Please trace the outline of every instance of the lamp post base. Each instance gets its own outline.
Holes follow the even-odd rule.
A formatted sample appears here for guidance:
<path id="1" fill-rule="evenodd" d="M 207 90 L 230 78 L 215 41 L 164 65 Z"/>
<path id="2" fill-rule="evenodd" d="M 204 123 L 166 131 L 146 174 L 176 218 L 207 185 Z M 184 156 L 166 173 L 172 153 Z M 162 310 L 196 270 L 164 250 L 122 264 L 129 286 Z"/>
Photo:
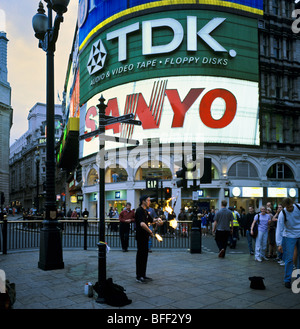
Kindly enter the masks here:
<path id="1" fill-rule="evenodd" d="M 40 234 L 40 253 L 39 257 L 38 268 L 45 270 L 63 269 L 64 265 L 62 253 L 62 245 L 61 230 L 57 226 L 57 221 L 50 224 L 48 220 L 44 225 L 45 225 Z"/>
<path id="2" fill-rule="evenodd" d="M 98 289 L 97 294 L 98 292 L 98 297 L 96 300 L 97 303 L 101 303 L 102 304 L 106 303 L 105 297 L 104 294 L 106 282 L 106 244 L 103 242 L 99 242 L 98 244 L 97 242 L 98 250 Z"/>
<path id="3" fill-rule="evenodd" d="M 104 297 L 100 297 L 98 296 L 96 300 L 97 303 L 102 304 L 106 304 L 106 301 Z"/>

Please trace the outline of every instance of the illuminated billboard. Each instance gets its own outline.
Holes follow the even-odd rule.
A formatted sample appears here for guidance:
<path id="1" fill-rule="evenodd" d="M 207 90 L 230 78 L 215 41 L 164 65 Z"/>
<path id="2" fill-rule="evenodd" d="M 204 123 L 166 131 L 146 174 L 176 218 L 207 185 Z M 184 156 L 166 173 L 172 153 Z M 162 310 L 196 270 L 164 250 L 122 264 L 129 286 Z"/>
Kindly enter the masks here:
<path id="1" fill-rule="evenodd" d="M 244 144 L 259 144 L 259 135 L 257 130 L 258 122 L 257 112 L 258 104 L 258 84 L 254 82 L 225 78 L 220 78 L 205 76 L 183 76 L 181 77 L 169 77 L 145 80 L 129 83 L 111 88 L 102 92 L 107 104 L 106 114 L 116 116 L 130 113 L 134 113 L 134 118 L 142 121 L 142 126 L 134 126 L 123 123 L 117 123 L 106 127 L 107 135 L 133 139 L 141 141 L 146 138 L 156 138 L 162 143 L 198 142 Z M 81 133 L 97 130 L 98 120 L 98 113 L 95 106 L 99 103 L 97 94 L 88 101 L 85 107 L 81 108 Z M 83 144 L 82 157 L 97 152 L 99 148 L 98 138 L 89 138 Z M 245 120 L 247 120 L 247 129 L 245 129 Z"/>
<path id="2" fill-rule="evenodd" d="M 87 133 L 98 128 L 97 106 L 101 94 L 106 100 L 106 114 L 116 116 L 131 113 L 142 122 L 142 126 L 131 127 L 120 123 L 106 127 L 109 135 L 136 139 L 155 138 L 163 143 L 200 141 L 210 143 L 222 143 L 259 145 L 258 98 L 259 94 L 258 87 L 259 76 L 258 67 L 258 42 L 257 19 L 253 16 L 261 14 L 262 1 L 205 1 L 206 6 L 200 5 L 201 1 L 172 1 L 172 7 L 169 1 L 135 1 L 136 7 L 124 9 L 116 5 L 115 12 L 101 21 L 82 12 L 79 34 L 80 46 L 80 134 Z M 81 157 L 98 151 L 98 137 L 81 142 Z M 111 11 L 116 1 L 109 1 Z M 165 11 L 157 11 L 163 5 Z M 99 2 L 100 7 L 106 2 Z"/>

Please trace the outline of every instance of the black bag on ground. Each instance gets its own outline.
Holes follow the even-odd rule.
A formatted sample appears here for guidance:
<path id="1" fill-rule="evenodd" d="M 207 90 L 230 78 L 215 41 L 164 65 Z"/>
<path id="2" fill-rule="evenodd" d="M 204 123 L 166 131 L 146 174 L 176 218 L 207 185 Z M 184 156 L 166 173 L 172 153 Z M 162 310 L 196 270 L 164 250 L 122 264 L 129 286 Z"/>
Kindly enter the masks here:
<path id="1" fill-rule="evenodd" d="M 10 283 L 9 280 L 6 280 L 5 284 L 6 288 L 6 292 L 4 293 L 0 293 L 0 309 L 11 309 L 16 299 L 16 292 L 15 283 Z"/>
<path id="2" fill-rule="evenodd" d="M 266 289 L 266 288 L 263 281 L 264 279 L 263 277 L 257 276 L 252 276 L 254 277 L 249 277 L 250 282 L 251 280 L 250 287 L 250 288 L 259 290 L 263 290 Z"/>
<path id="3" fill-rule="evenodd" d="M 128 299 L 128 298 L 123 287 L 117 284 L 113 283 L 113 280 L 110 278 L 106 280 L 106 283 L 104 289 L 104 297 L 105 301 L 108 305 L 121 307 L 126 305 L 131 304 L 132 300 Z M 93 287 L 95 291 L 99 294 L 99 285 L 97 281 L 96 283 Z"/>

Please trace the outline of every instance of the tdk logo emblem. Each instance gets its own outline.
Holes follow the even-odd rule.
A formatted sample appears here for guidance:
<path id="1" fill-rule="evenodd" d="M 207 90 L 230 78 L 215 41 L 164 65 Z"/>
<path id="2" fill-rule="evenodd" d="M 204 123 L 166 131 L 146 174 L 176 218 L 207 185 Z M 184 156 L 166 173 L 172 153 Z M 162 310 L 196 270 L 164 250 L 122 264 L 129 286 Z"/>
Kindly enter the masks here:
<path id="1" fill-rule="evenodd" d="M 107 52 L 100 38 L 99 40 L 94 43 L 91 50 L 87 65 L 87 68 L 90 75 L 91 75 L 102 69 L 104 67 L 105 59 L 106 61 Z"/>

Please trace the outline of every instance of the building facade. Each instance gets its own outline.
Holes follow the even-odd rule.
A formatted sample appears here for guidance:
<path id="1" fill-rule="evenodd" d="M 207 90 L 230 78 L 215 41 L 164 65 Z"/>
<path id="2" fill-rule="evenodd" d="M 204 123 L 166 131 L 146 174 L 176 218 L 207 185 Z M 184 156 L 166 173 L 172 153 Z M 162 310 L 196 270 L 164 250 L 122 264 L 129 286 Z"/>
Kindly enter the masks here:
<path id="1" fill-rule="evenodd" d="M 46 104 L 41 103 L 37 103 L 29 110 L 28 117 L 28 130 L 17 140 L 10 147 L 9 165 L 10 177 L 10 204 L 19 210 L 23 209 L 27 210 L 36 207 L 41 213 L 44 205 L 44 189 L 43 185 L 46 179 L 46 132 L 47 128 L 46 121 Z M 55 105 L 55 137 L 58 142 L 63 131 L 62 114 L 62 105 Z M 60 184 L 56 187 L 60 190 Z M 59 194 L 64 193 L 61 190 Z M 57 179 L 59 183 L 59 175 Z"/>
<path id="2" fill-rule="evenodd" d="M 9 149 L 10 131 L 12 124 L 12 116 L 13 110 L 11 106 L 11 89 L 10 85 L 8 81 L 7 58 L 7 48 L 8 40 L 6 37 L 6 33 L 0 30 L 0 193 L 3 192 L 5 200 L 4 205 L 6 205 L 9 201 Z"/>
<path id="3" fill-rule="evenodd" d="M 230 205 L 246 209 L 252 204 L 257 210 L 269 200 L 275 208 L 284 196 L 290 196 L 298 200 L 300 179 L 300 148 L 299 50 L 300 44 L 299 35 L 292 31 L 294 3 L 283 0 L 251 1 L 197 1 L 188 3 L 177 0 L 170 5 L 165 2 L 135 1 L 122 4 L 111 1 L 109 5 L 101 1 L 81 1 L 75 41 L 67 77 L 66 91 L 68 120 L 74 118 L 80 121 L 78 135 L 82 136 L 98 128 L 98 106 L 101 94 L 106 100 L 106 115 L 117 116 L 130 113 L 143 122 L 141 128 L 124 123 L 116 123 L 106 127 L 106 135 L 138 140 L 139 146 L 107 141 L 105 154 L 106 212 L 113 206 L 121 210 L 127 201 L 131 202 L 134 208 L 138 206 L 139 196 L 146 193 L 155 196 L 162 204 L 170 192 L 175 213 L 182 207 L 190 207 L 196 203 L 200 208 L 219 208 L 222 200 L 227 199 Z M 99 139 L 97 135 L 77 142 L 73 139 L 73 150 L 79 150 L 78 166 L 81 170 L 80 180 L 70 175 L 69 193 L 75 201 L 74 205 L 89 209 L 91 216 L 97 216 L 99 181 Z M 194 163 L 196 176 L 189 176 L 186 188 L 178 188 L 176 173 L 182 166 L 182 153 L 187 164 Z M 211 183 L 200 183 L 199 179 L 203 170 L 203 158 L 211 159 Z M 72 140 L 70 133 L 69 143 L 62 145 L 58 166 L 67 167 L 67 156 Z M 76 195 L 83 196 L 83 204 L 76 204 Z M 196 162 L 193 156 L 193 144 L 196 144 Z M 156 186 L 146 184 L 150 181 L 155 182 Z"/>

